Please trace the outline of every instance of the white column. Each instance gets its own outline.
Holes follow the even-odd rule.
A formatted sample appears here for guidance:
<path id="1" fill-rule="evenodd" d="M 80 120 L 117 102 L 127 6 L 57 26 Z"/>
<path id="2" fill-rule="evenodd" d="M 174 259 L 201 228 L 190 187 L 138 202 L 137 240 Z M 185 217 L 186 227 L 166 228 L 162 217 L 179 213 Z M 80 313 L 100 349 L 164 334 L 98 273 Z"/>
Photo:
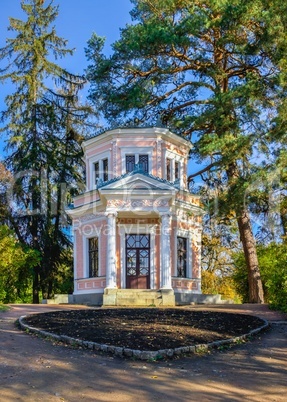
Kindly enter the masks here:
<path id="1" fill-rule="evenodd" d="M 161 215 L 161 288 L 166 289 L 172 289 L 171 284 L 171 249 L 170 238 L 171 226 L 170 224 L 171 218 L 169 213 Z"/>
<path id="2" fill-rule="evenodd" d="M 77 269 L 78 264 L 77 257 L 77 240 L 78 228 L 76 228 L 74 227 L 73 232 L 73 263 L 74 281 L 74 286 L 73 293 L 76 293 L 78 289 L 77 288 L 77 279 L 79 275 Z M 74 225 L 74 221 L 73 220 L 73 225 Z"/>
<path id="3" fill-rule="evenodd" d="M 106 212 L 108 229 L 107 242 L 107 254 L 106 277 L 106 288 L 117 288 L 116 281 L 116 265 L 115 261 L 116 255 L 116 220 L 117 212 Z"/>

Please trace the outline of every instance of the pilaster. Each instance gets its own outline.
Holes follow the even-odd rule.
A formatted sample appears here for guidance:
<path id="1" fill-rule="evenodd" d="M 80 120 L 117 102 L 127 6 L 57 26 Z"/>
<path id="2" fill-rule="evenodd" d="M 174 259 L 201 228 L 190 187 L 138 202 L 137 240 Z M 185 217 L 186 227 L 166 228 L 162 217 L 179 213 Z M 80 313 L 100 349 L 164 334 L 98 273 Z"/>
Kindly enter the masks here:
<path id="1" fill-rule="evenodd" d="M 115 262 L 116 254 L 116 220 L 117 212 L 106 212 L 108 229 L 107 246 L 107 255 L 106 278 L 106 288 L 112 289 L 117 287 L 116 282 L 116 260 Z"/>
<path id="2" fill-rule="evenodd" d="M 163 213 L 161 216 L 161 289 L 172 289 L 171 278 L 171 246 L 170 242 L 171 226 L 171 217 L 169 213 Z"/>

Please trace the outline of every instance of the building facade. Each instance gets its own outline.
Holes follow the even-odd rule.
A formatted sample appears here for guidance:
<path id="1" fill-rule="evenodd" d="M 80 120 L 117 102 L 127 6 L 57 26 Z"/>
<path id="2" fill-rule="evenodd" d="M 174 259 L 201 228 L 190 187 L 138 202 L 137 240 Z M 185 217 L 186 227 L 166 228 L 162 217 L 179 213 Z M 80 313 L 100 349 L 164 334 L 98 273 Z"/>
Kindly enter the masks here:
<path id="1" fill-rule="evenodd" d="M 128 128 L 108 131 L 88 140 L 83 143 L 84 156 L 86 165 L 86 191 L 75 198 L 73 207 L 67 211 L 73 220 L 74 240 L 74 286 L 73 301 L 77 303 L 88 303 L 96 305 L 172 305 L 192 302 L 195 296 L 201 294 L 201 247 L 202 213 L 199 197 L 189 192 L 187 182 L 187 164 L 191 143 L 163 128 Z"/>

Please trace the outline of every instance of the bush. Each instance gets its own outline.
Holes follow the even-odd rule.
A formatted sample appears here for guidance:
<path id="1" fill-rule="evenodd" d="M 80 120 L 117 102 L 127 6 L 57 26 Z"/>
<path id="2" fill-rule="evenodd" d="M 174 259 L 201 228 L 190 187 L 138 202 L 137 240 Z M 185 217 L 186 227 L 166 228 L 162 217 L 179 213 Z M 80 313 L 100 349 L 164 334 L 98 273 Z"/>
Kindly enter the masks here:
<path id="1" fill-rule="evenodd" d="M 15 235 L 7 226 L 1 224 L 0 229 L 0 302 L 5 303 L 26 302 L 31 300 L 32 278 L 32 268 L 39 263 L 39 253 L 20 244 Z"/>
<path id="2" fill-rule="evenodd" d="M 266 246 L 260 245 L 257 249 L 260 271 L 265 294 L 265 301 L 269 304 L 271 308 L 286 312 L 287 312 L 287 242 L 279 243 L 272 243 Z M 235 271 L 233 277 L 237 291 L 242 297 L 243 302 L 248 302 L 248 275 L 243 253 L 239 253 L 234 256 Z"/>
<path id="3" fill-rule="evenodd" d="M 220 294 L 224 300 L 231 299 L 235 302 L 241 302 L 241 298 L 238 292 L 233 278 L 229 275 L 224 275 L 220 274 L 218 275 L 214 272 L 206 270 L 202 270 L 202 294 Z"/>

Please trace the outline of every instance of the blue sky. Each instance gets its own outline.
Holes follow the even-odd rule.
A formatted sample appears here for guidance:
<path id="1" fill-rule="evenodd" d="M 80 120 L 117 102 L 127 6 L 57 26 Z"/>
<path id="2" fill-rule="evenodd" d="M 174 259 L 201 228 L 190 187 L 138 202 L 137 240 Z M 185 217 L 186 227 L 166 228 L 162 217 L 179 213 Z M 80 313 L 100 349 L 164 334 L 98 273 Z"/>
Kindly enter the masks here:
<path id="1" fill-rule="evenodd" d="M 72 58 L 67 58 L 60 64 L 70 67 L 73 73 L 81 73 L 86 64 L 84 49 L 93 32 L 105 37 L 107 45 L 105 50 L 109 51 L 109 45 L 119 38 L 119 29 L 131 22 L 129 12 L 132 8 L 131 0 L 54 0 L 54 5 L 59 5 L 59 14 L 55 22 L 57 34 L 67 40 L 70 48 L 77 48 Z M 20 5 L 21 0 L 0 0 L 1 11 L 0 14 L 0 47 L 5 46 L 5 39 L 12 34 L 6 30 L 9 24 L 9 17 L 24 19 L 26 14 L 22 12 Z M 45 0 L 47 4 L 49 0 Z"/>
<path id="2" fill-rule="evenodd" d="M 109 53 L 111 44 L 120 37 L 120 33 L 119 29 L 131 22 L 129 11 L 133 8 L 130 0 L 54 0 L 54 5 L 59 5 L 59 15 L 55 21 L 56 31 L 59 36 L 68 40 L 68 48 L 75 48 L 74 55 L 57 62 L 74 74 L 83 74 L 84 70 L 87 65 L 84 49 L 93 32 L 106 38 L 106 44 L 105 51 Z M 26 19 L 26 15 L 22 10 L 20 4 L 21 0 L 0 0 L 0 47 L 5 46 L 5 42 L 13 33 L 8 31 L 9 21 L 9 17 L 22 19 Z M 0 83 L 0 111 L 5 107 L 4 100 L 6 95 L 13 92 L 13 88 L 8 83 L 4 84 Z M 4 143 L 0 140 L 0 155 L 2 152 Z M 47 5 L 49 0 L 46 0 Z"/>
<path id="3" fill-rule="evenodd" d="M 56 30 L 57 34 L 67 40 L 69 48 L 75 48 L 74 55 L 58 61 L 56 61 L 72 73 L 79 74 L 83 74 L 87 64 L 84 49 L 93 32 L 106 38 L 105 53 L 109 53 L 111 44 L 120 37 L 120 29 L 132 21 L 129 13 L 133 6 L 130 0 L 54 0 L 54 5 L 59 5 L 59 14 L 55 22 Z M 9 21 L 9 17 L 26 19 L 26 15 L 22 10 L 20 4 L 22 0 L 0 0 L 0 47 L 5 46 L 5 42 L 13 33 L 8 31 Z M 8 83 L 0 84 L 0 110 L 5 109 L 4 99 L 7 94 L 14 92 L 12 86 Z M 0 159 L 3 154 L 4 142 L 0 137 Z M 88 87 L 83 93 L 84 98 L 87 93 Z M 47 4 L 49 0 L 45 0 Z"/>

